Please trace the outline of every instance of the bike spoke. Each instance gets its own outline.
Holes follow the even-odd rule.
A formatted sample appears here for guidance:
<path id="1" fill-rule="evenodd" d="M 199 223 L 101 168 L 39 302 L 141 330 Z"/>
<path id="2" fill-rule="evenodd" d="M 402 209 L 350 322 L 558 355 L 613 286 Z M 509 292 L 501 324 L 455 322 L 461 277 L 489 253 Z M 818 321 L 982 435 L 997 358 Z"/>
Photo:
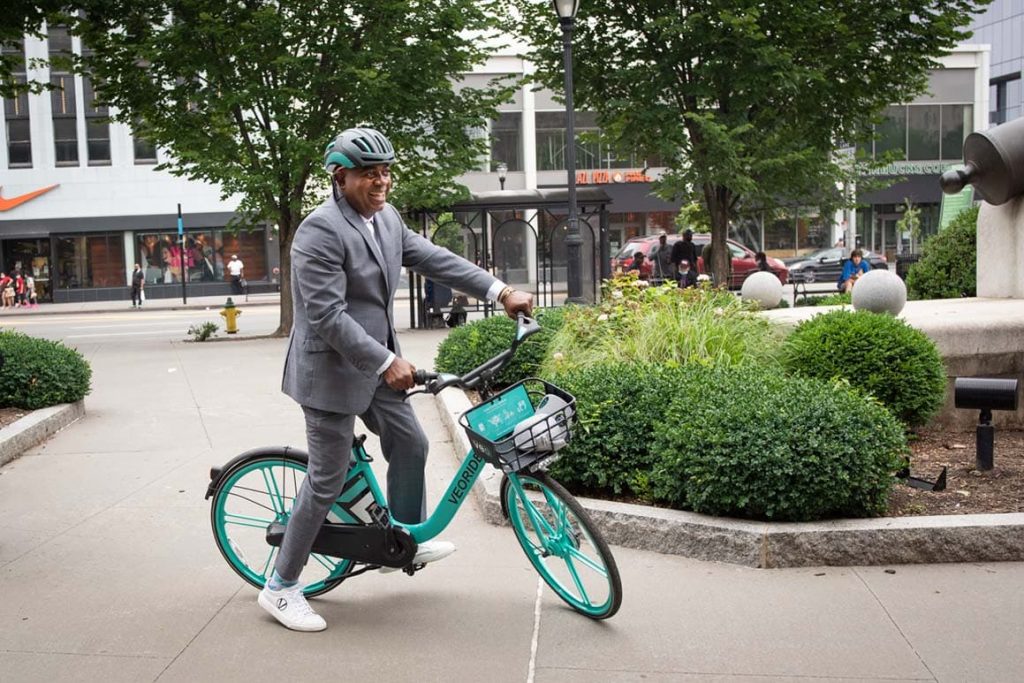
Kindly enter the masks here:
<path id="1" fill-rule="evenodd" d="M 233 513 L 225 512 L 223 514 L 224 523 L 239 526 L 264 529 L 275 520 L 269 520 Z"/>
<path id="2" fill-rule="evenodd" d="M 260 574 L 265 580 L 267 575 L 268 569 L 271 569 L 273 566 L 272 562 L 277 548 L 273 546 L 271 546 L 265 563 L 262 570 L 261 569 Z"/>
<path id="3" fill-rule="evenodd" d="M 285 511 L 284 504 L 284 498 L 281 494 L 276 480 L 269 471 L 269 468 L 264 468 L 260 470 L 266 487 L 266 493 L 269 496 L 277 514 L 283 516 Z"/>
<path id="4" fill-rule="evenodd" d="M 604 578 L 607 578 L 607 572 L 606 568 L 603 564 L 599 564 L 591 558 L 578 549 L 573 547 L 569 547 L 567 561 L 571 558 L 575 558 Z"/>
<path id="5" fill-rule="evenodd" d="M 588 594 L 570 557 L 565 557 L 565 563 L 579 594 L 582 601 L 588 604 L 591 604 Z"/>
<path id="6" fill-rule="evenodd" d="M 336 568 L 337 564 L 332 561 L 326 556 L 318 554 L 311 554 L 312 559 L 313 558 L 320 564 L 329 571 L 332 571 Z"/>

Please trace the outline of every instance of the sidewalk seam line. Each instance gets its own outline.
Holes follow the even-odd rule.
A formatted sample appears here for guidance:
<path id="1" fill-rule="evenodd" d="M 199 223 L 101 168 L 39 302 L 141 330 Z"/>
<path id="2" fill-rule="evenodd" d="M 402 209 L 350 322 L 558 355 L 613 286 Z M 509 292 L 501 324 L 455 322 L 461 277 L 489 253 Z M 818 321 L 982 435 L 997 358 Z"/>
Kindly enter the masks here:
<path id="1" fill-rule="evenodd" d="M 246 586 L 244 584 L 234 591 L 228 598 L 214 613 L 208 620 L 182 648 L 161 671 L 154 679 L 154 683 L 160 679 L 177 660 L 208 627 L 212 622 L 224 609 Z"/>
<path id="2" fill-rule="evenodd" d="M 884 604 L 865 579 L 861 573 L 859 567 L 852 567 L 853 572 L 871 595 L 903 639 L 922 665 L 931 676 L 934 682 L 939 680 L 935 673 L 928 665 L 921 654 L 908 637 Z"/>

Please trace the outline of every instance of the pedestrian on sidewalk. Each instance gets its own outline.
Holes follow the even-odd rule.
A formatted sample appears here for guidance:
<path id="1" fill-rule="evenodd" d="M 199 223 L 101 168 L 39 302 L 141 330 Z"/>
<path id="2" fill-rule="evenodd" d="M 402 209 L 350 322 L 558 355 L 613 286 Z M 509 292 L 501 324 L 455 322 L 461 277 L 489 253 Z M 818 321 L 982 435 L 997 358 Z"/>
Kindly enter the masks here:
<path id="1" fill-rule="evenodd" d="M 144 283 L 145 279 L 145 274 L 139 263 L 135 263 L 132 275 L 131 284 L 131 299 L 133 308 L 141 307 L 144 301 L 143 296 Z"/>
<path id="2" fill-rule="evenodd" d="M 0 271 L 0 302 L 2 302 L 2 308 L 13 308 L 15 294 L 14 279 Z"/>
<path id="3" fill-rule="evenodd" d="M 387 498 L 391 515 L 400 522 L 415 523 L 425 520 L 425 468 L 429 442 L 405 394 L 414 384 L 415 367 L 403 358 L 392 322 L 394 287 L 403 264 L 418 274 L 478 298 L 500 303 L 508 315 L 532 312 L 532 295 L 512 289 L 489 273 L 409 229 L 387 197 L 393 183 L 390 168 L 396 156 L 388 138 L 372 128 L 347 129 L 327 146 L 323 163 L 332 180 L 332 196 L 304 219 L 294 234 L 291 252 L 291 277 L 294 319 L 281 389 L 303 407 L 309 456 L 307 476 L 297 493 L 271 577 L 259 595 L 258 604 L 288 629 L 320 632 L 327 624 L 307 603 L 299 579 L 322 522 L 341 491 L 347 475 L 356 416 L 379 436 L 387 465 Z M 434 540 L 420 543 L 412 564 L 435 562 L 455 551 L 452 543 Z"/>
<path id="4" fill-rule="evenodd" d="M 26 273 L 25 280 L 25 305 L 34 308 L 38 308 L 38 303 L 34 277 L 31 270 Z"/>
<path id="5" fill-rule="evenodd" d="M 232 290 L 234 294 L 239 295 L 243 293 L 243 289 L 242 284 L 244 265 L 237 255 L 233 254 L 228 264 L 228 269 L 231 277 L 232 285 Z"/>

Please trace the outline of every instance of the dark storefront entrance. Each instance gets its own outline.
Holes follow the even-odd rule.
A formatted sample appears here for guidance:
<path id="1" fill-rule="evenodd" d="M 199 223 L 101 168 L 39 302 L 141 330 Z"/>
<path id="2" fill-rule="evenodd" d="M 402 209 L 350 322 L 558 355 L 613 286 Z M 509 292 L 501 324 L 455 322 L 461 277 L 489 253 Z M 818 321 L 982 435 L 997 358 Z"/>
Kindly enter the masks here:
<path id="1" fill-rule="evenodd" d="M 19 270 L 26 276 L 30 271 L 34 279 L 37 297 L 39 301 L 52 301 L 51 262 L 50 239 L 27 238 L 21 239 L 3 239 L 0 243 L 0 255 L 3 271 L 9 274 Z"/>

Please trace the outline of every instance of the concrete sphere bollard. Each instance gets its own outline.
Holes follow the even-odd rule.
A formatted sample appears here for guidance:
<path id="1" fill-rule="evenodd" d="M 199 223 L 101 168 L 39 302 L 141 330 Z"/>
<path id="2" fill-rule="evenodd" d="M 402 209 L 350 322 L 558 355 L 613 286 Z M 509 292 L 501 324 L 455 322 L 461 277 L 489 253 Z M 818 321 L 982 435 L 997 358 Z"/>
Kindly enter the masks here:
<path id="1" fill-rule="evenodd" d="M 869 271 L 859 278 L 852 289 L 852 304 L 855 310 L 865 310 L 878 313 L 889 313 L 895 316 L 901 312 L 907 302 L 907 291 L 904 281 L 892 271 L 879 269 Z"/>
<path id="2" fill-rule="evenodd" d="M 744 300 L 752 300 L 757 301 L 762 309 L 773 309 L 779 306 L 782 298 L 782 284 L 776 275 L 767 271 L 759 271 L 750 275 L 742 284 L 741 295 Z"/>

